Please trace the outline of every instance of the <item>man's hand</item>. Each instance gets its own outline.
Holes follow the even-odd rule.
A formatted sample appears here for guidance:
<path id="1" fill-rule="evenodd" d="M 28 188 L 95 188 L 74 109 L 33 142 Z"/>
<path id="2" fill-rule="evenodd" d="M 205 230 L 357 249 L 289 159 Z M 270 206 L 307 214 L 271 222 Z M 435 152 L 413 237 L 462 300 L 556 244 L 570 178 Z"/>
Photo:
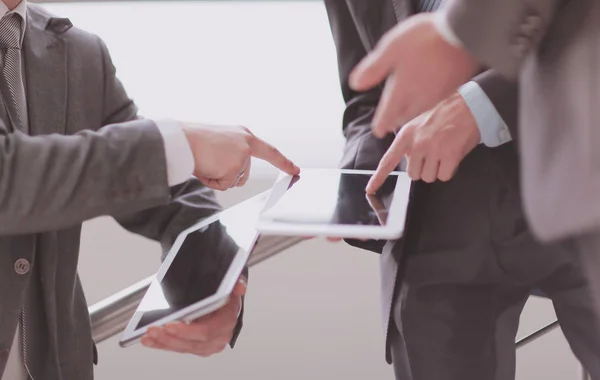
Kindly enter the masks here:
<path id="1" fill-rule="evenodd" d="M 431 108 L 449 96 L 474 75 L 478 69 L 478 64 L 465 49 L 451 45 L 440 35 L 435 25 L 436 14 L 431 13 L 413 16 L 387 33 L 373 51 L 355 68 L 350 78 L 350 85 L 354 90 L 365 91 L 377 85 L 387 78 L 385 88 L 373 120 L 373 132 L 378 138 L 396 130 L 401 126 Z"/>
<path id="2" fill-rule="evenodd" d="M 446 181 L 451 179 L 463 158 L 479 144 L 481 137 L 476 121 L 461 95 L 456 93 L 430 111 L 419 116 L 404 126 L 398 133 L 393 143 L 381 160 L 375 174 L 371 178 L 367 187 L 367 193 L 375 193 L 382 185 L 390 173 L 394 171 L 404 156 L 408 157 L 408 165 L 407 172 L 412 180 L 422 180 L 430 183 L 437 180 Z"/>
<path id="3" fill-rule="evenodd" d="M 235 127 L 223 126 L 215 126 L 199 124 L 184 124 L 183 129 L 191 148 L 195 162 L 195 168 L 194 175 L 208 187 L 219 190 L 225 190 L 235 186 L 243 186 L 249 176 L 251 157 L 255 157 L 266 161 L 290 175 L 298 175 L 300 170 L 292 161 L 287 158 L 274 147 L 257 137 L 247 128 L 240 126 Z"/>
<path id="4" fill-rule="evenodd" d="M 140 342 L 147 347 L 182 353 L 188 353 L 206 357 L 219 353 L 225 349 L 232 339 L 242 305 L 242 297 L 246 291 L 246 280 L 240 279 L 233 292 L 230 301 L 220 309 L 189 324 L 177 322 L 163 327 L 151 327 Z"/>

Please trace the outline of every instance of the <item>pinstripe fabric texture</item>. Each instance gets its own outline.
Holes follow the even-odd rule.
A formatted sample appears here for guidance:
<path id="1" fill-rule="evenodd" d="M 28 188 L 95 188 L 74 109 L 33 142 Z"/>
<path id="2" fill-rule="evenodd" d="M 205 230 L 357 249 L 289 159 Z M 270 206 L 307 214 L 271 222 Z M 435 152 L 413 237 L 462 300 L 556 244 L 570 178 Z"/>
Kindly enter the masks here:
<path id="1" fill-rule="evenodd" d="M 22 71 L 22 64 L 21 49 L 23 33 L 22 34 L 23 22 L 21 16 L 15 13 L 9 13 L 0 20 L 0 48 L 2 51 L 2 79 L 5 83 L 2 87 L 2 95 L 6 104 L 9 116 L 13 129 L 26 133 L 28 124 L 27 107 Z"/>
<path id="2" fill-rule="evenodd" d="M 416 0 L 416 9 L 420 12 L 432 12 L 436 10 L 439 6 L 441 2 L 441 0 Z"/>

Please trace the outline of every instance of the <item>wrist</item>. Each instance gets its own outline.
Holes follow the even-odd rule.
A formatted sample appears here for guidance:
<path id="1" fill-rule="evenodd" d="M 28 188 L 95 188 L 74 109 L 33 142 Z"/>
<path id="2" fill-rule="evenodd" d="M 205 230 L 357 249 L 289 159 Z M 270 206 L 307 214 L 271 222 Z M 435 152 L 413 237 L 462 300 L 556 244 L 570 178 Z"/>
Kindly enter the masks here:
<path id="1" fill-rule="evenodd" d="M 468 141 L 468 145 L 474 147 L 481 143 L 481 133 L 478 122 L 464 98 L 458 91 L 451 96 L 453 100 L 460 111 L 459 112 L 458 124 L 462 126 Z"/>

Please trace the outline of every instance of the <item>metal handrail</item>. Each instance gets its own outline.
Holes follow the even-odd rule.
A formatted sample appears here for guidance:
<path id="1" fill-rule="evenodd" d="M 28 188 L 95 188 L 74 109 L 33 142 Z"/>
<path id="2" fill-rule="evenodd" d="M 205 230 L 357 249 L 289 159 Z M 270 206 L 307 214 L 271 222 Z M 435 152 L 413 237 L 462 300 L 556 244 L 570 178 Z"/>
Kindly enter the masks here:
<path id="1" fill-rule="evenodd" d="M 557 319 L 555 321 L 536 331 L 522 338 L 516 342 L 516 347 L 517 349 L 522 347 L 533 341 L 538 339 L 559 327 L 559 323 Z"/>
<path id="2" fill-rule="evenodd" d="M 124 330 L 146 292 L 147 289 L 154 278 L 154 275 L 148 277 L 129 287 L 120 291 L 97 303 L 89 307 L 89 311 L 92 327 L 92 335 L 93 339 L 96 344 L 110 338 Z M 253 266 L 260 262 L 301 242 L 304 238 L 293 237 L 271 236 L 261 236 L 258 241 L 253 253 L 249 259 L 248 265 Z"/>

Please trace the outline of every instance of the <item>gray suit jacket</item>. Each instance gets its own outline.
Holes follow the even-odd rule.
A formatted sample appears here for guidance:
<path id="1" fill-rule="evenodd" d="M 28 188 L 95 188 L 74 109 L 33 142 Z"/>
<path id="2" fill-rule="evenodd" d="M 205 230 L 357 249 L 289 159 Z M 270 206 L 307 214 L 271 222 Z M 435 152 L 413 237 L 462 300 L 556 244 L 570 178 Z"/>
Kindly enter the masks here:
<path id="1" fill-rule="evenodd" d="M 600 40 L 600 0 L 562 0 L 453 0 L 448 9 L 451 26 L 470 52 L 482 62 L 497 69 L 510 79 L 520 75 L 520 142 L 524 204 L 533 231 L 543 240 L 555 240 L 600 230 Z"/>
<path id="2" fill-rule="evenodd" d="M 346 105 L 343 120 L 343 127 L 346 143 L 341 165 L 345 168 L 372 170 L 376 168 L 381 158 L 393 141 L 393 135 L 383 139 L 376 139 L 371 132 L 371 121 L 382 92 L 382 86 L 360 93 L 352 90 L 347 82 L 351 71 L 388 30 L 415 13 L 412 0 L 325 0 L 326 7 L 336 48 L 342 92 Z M 377 252 L 382 252 L 381 263 L 383 321 L 386 331 L 389 331 L 390 316 L 392 308 L 409 254 L 414 252 L 422 224 L 420 219 L 430 186 L 423 182 L 414 182 L 410 198 L 405 238 L 395 242 L 373 241 L 368 242 L 348 241 L 351 245 Z M 518 87 L 516 83 L 505 79 L 493 70 L 486 70 L 474 78 L 486 93 L 510 128 L 513 136 L 517 136 L 517 101 Z M 509 177 L 517 176 L 516 155 L 511 142 L 501 149 L 496 163 L 503 166 Z M 463 262 L 465 268 L 477 264 L 477 260 L 472 260 L 465 254 Z M 464 183 L 464 192 L 478 192 L 468 183 Z M 386 349 L 386 358 L 390 361 L 389 349 Z M 436 239 L 434 235 L 427 239 Z"/>
<path id="3" fill-rule="evenodd" d="M 68 20 L 54 17 L 38 6 L 30 5 L 23 49 L 29 117 L 29 135 L 0 129 L 0 378 L 3 371 L 21 310 L 25 310 L 25 327 L 27 331 L 27 364 L 34 379 L 71 380 L 92 379 L 94 354 L 87 305 L 77 273 L 81 222 L 102 215 L 112 215 L 129 230 L 160 242 L 167 249 L 179 232 L 194 222 L 219 210 L 214 194 L 194 179 L 173 189 L 168 187 L 162 139 L 155 123 L 137 118 L 137 109 L 118 80 L 106 47 L 98 37 L 72 27 Z M 17 259 L 33 266 L 16 265 Z"/>

